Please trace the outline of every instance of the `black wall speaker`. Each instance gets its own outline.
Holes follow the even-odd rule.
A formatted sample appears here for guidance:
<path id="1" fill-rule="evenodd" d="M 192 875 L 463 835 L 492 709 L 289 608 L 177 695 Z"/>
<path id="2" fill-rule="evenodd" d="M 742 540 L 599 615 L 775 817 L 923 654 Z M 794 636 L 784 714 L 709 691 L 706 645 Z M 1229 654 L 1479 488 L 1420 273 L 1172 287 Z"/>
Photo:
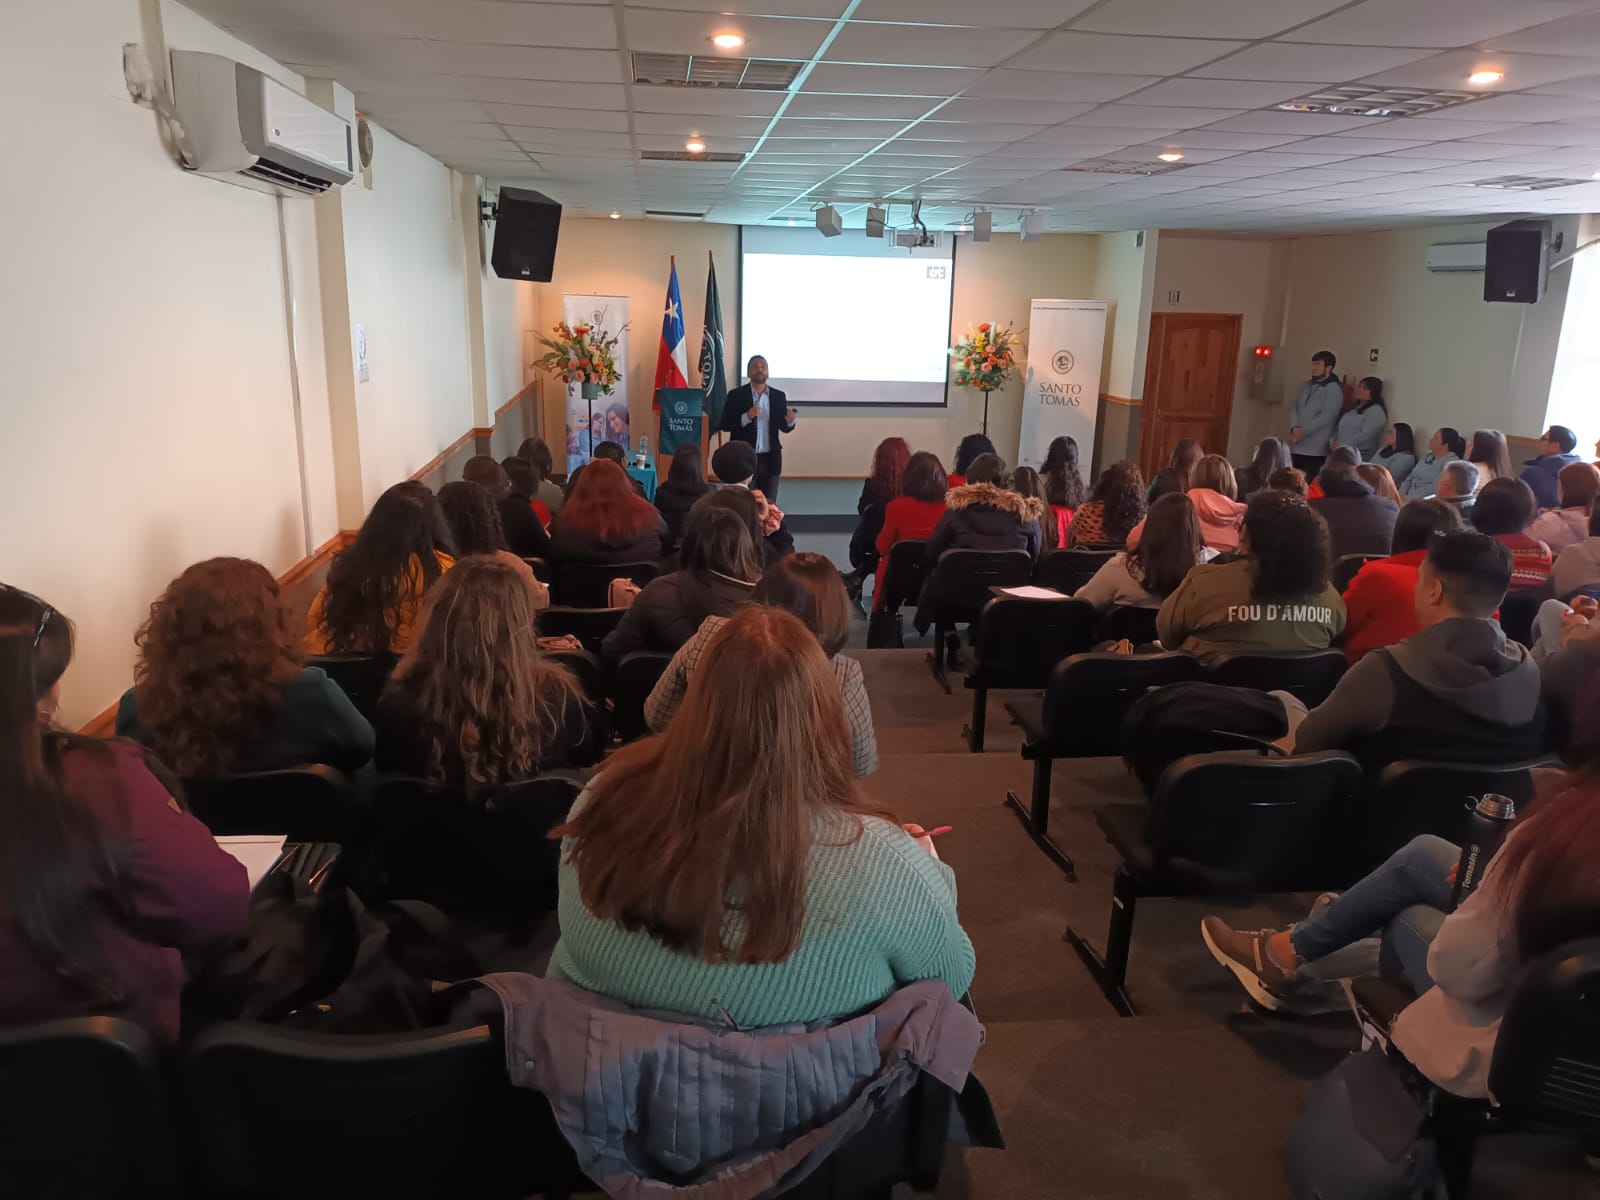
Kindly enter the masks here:
<path id="1" fill-rule="evenodd" d="M 1536 303 L 1546 287 L 1553 222 L 1543 219 L 1528 219 L 1509 222 L 1489 230 L 1487 235 L 1484 298 L 1488 302 Z"/>
<path id="2" fill-rule="evenodd" d="M 503 187 L 499 190 L 497 203 L 498 211 L 491 260 L 495 273 L 502 278 L 547 282 L 552 280 L 561 212 L 561 206 L 539 192 L 521 188 Z"/>

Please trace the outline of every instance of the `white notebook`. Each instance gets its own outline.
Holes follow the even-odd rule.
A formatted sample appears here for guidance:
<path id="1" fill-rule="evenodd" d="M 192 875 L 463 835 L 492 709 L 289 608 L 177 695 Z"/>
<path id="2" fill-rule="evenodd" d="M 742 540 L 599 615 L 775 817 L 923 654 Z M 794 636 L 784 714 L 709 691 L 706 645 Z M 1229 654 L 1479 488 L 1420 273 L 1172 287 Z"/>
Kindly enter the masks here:
<path id="1" fill-rule="evenodd" d="M 1036 599 L 1064 599 L 1069 598 L 1066 594 L 1052 589 L 1029 585 L 1003 588 L 999 591 L 1008 596 Z"/>
<path id="2" fill-rule="evenodd" d="M 252 890 L 264 879 L 281 857 L 286 839 L 283 835 L 235 835 L 215 837 L 216 844 L 246 867 L 249 885 Z"/>

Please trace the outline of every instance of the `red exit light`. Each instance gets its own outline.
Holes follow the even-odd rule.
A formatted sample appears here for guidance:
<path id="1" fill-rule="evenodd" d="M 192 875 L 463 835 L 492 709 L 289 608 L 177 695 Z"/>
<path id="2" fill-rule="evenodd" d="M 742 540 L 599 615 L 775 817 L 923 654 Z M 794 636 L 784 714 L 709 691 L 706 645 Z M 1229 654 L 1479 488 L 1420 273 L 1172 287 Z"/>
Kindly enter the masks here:
<path id="1" fill-rule="evenodd" d="M 1272 357 L 1273 351 L 1270 346 L 1256 346 L 1253 352 L 1255 357 L 1261 359 L 1268 359 Z"/>

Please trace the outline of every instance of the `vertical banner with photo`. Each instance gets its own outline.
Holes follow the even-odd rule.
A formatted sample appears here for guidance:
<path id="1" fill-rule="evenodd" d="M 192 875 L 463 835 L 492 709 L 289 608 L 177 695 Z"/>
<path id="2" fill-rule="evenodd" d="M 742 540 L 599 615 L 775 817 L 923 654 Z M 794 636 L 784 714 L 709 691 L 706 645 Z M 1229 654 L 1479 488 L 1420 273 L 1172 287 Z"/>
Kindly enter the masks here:
<path id="1" fill-rule="evenodd" d="M 594 445 L 601 441 L 612 441 L 621 444 L 625 453 L 631 448 L 628 397 L 628 341 L 629 301 L 627 297 L 580 294 L 563 294 L 563 318 L 569 325 L 586 324 L 607 335 L 620 338 L 614 352 L 620 375 L 610 395 L 602 393 L 586 400 L 578 383 L 567 385 L 566 405 L 567 475 L 589 461 Z"/>
<path id="2" fill-rule="evenodd" d="M 1037 299 L 1032 301 L 1018 464 L 1037 468 L 1044 461 L 1049 444 L 1055 438 L 1066 434 L 1076 439 L 1084 462 L 1092 456 L 1097 415 L 1107 307 L 1106 301 Z"/>

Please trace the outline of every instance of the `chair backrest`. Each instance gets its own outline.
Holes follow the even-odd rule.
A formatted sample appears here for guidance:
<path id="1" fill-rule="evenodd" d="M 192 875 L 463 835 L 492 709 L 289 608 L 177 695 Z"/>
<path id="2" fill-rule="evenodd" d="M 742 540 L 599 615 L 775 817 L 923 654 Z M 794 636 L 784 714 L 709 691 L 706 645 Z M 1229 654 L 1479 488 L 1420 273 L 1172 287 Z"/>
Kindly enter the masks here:
<path id="1" fill-rule="evenodd" d="M 992 597 L 991 588 L 1024 586 L 1031 582 L 1032 563 L 1026 552 L 1021 550 L 996 552 L 953 548 L 942 555 L 931 571 L 928 593 L 937 597 L 937 615 L 947 621 L 975 621 L 979 613 Z"/>
<path id="2" fill-rule="evenodd" d="M 376 711 L 377 703 L 398 660 L 398 655 L 386 652 L 366 655 L 316 655 L 305 658 L 306 665 L 319 667 L 336 683 L 360 712 L 370 720 Z"/>
<path id="3" fill-rule="evenodd" d="M 1112 608 L 1102 620 L 1098 633 L 1098 639 L 1104 641 L 1115 641 L 1126 638 L 1135 647 L 1157 641 L 1156 621 L 1159 609 L 1152 607 L 1140 607 L 1123 605 Z"/>
<path id="4" fill-rule="evenodd" d="M 606 672 L 599 655 L 588 649 L 578 650 L 557 650 L 544 652 L 545 658 L 566 668 L 576 679 L 584 695 L 585 705 L 586 735 L 581 745 L 567 747 L 567 764 L 574 766 L 587 766 L 599 761 L 609 745 L 612 731 L 612 718 L 607 702 Z M 619 611 L 623 610 L 573 610 L 578 612 Z"/>
<path id="5" fill-rule="evenodd" d="M 1229 655 L 1211 665 L 1204 677 L 1210 682 L 1225 686 L 1248 687 L 1268 691 L 1288 691 L 1309 707 L 1315 707 L 1329 696 L 1347 669 L 1348 662 L 1342 651 L 1330 649 L 1323 651 L 1278 652 L 1252 652 Z"/>
<path id="6" fill-rule="evenodd" d="M 291 842 L 327 842 L 347 844 L 354 828 L 354 783 L 348 776 L 326 765 L 313 764 L 296 768 L 182 781 L 184 798 L 191 812 L 215 835 L 282 834 Z"/>
<path id="7" fill-rule="evenodd" d="M 1145 840 L 1162 871 L 1206 890 L 1267 892 L 1315 889 L 1338 881 L 1346 861 L 1349 831 L 1363 785 L 1362 769 L 1355 758 L 1337 750 L 1287 758 L 1264 757 L 1252 750 L 1190 755 L 1168 766 L 1153 796 Z"/>
<path id="8" fill-rule="evenodd" d="M 621 608 L 587 608 L 564 606 L 552 606 L 538 612 L 536 619 L 537 636 L 560 636 L 569 634 L 578 638 L 586 651 L 599 654 L 604 637 L 616 628 L 626 610 Z"/>
<path id="9" fill-rule="evenodd" d="M 625 743 L 650 733 L 643 711 L 645 702 L 653 688 L 672 660 L 673 654 L 657 651 L 639 651 L 624 655 L 613 670 L 611 687 L 614 728 L 620 740 Z"/>
<path id="10" fill-rule="evenodd" d="M 1116 754 L 1120 745 L 1120 725 L 1129 708 L 1151 688 L 1200 678 L 1202 665 L 1191 654 L 1175 652 L 1129 656 L 1098 652 L 1073 655 L 1055 667 L 1046 688 L 1042 718 L 1050 734 L 1053 755 L 1060 757 L 1096 757 Z"/>
<path id="11" fill-rule="evenodd" d="M 1035 582 L 1040 586 L 1052 588 L 1070 595 L 1089 582 L 1104 564 L 1114 557 L 1116 550 L 1097 550 L 1075 548 L 1050 550 L 1039 559 L 1035 573 Z"/>
<path id="12" fill-rule="evenodd" d="M 571 562 L 562 565 L 558 573 L 555 598 L 563 605 L 587 608 L 604 608 L 610 603 L 609 592 L 611 581 L 618 578 L 627 578 L 642 587 L 657 577 L 661 564 L 657 562 L 637 562 L 603 563 Z"/>
<path id="13" fill-rule="evenodd" d="M 1600 938 L 1588 938 L 1565 944 L 1527 965 L 1504 1016 L 1496 1039 L 1488 1083 L 1502 1113 L 1517 1125 L 1590 1136 L 1600 1133 Z"/>
<path id="14" fill-rule="evenodd" d="M 1386 765 L 1366 789 L 1357 844 L 1361 864 L 1376 864 L 1420 834 L 1432 834 L 1461 845 L 1469 825 L 1469 808 L 1475 800 L 1488 792 L 1508 796 L 1520 806 L 1533 798 L 1535 784 L 1531 768 L 1552 760 L 1494 766 L 1403 759 Z"/>
<path id="15" fill-rule="evenodd" d="M 545 776 L 496 789 L 473 792 L 402 777 L 385 777 L 376 790 L 371 817 L 375 864 L 384 881 L 381 890 L 389 899 L 424 900 L 454 915 L 479 915 L 516 921 L 555 909 L 559 843 L 547 835 L 564 821 L 581 787 L 576 780 L 562 776 Z"/>
<path id="16" fill-rule="evenodd" d="M 1367 562 L 1380 559 L 1386 556 L 1370 554 L 1344 554 L 1335 561 L 1330 582 L 1341 595 L 1347 590 L 1355 576 Z"/>
<path id="17" fill-rule="evenodd" d="M 15 1197 L 69 1197 L 75 1200 L 182 1194 L 180 1167 L 158 1049 L 147 1031 L 127 1021 L 98 1015 L 60 1020 L 0 1030 L 0 1190 Z"/>
<path id="18" fill-rule="evenodd" d="M 1545 600 L 1552 598 L 1553 592 L 1551 588 L 1509 590 L 1500 606 L 1500 625 L 1508 638 L 1530 648 L 1534 645 L 1536 638 L 1534 627 L 1539 609 Z"/>
<path id="19" fill-rule="evenodd" d="M 554 569 L 547 560 L 536 556 L 523 556 L 523 561 L 529 566 L 537 580 L 548 585 L 554 583 Z"/>
<path id="20" fill-rule="evenodd" d="M 1039 599 L 1002 596 L 989 599 L 979 614 L 973 669 L 966 676 L 969 686 L 1006 687 L 1043 687 L 1057 663 L 1072 655 L 1088 652 L 1093 646 L 1098 617 L 1094 607 L 1083 601 Z"/>
<path id="21" fill-rule="evenodd" d="M 925 553 L 927 544 L 926 540 L 902 540 L 891 545 L 883 580 L 883 598 L 875 601 L 875 609 L 893 612 L 906 605 L 916 603 L 931 567 Z"/>
<path id="22" fill-rule="evenodd" d="M 488 1026 L 385 1035 L 329 1035 L 251 1024 L 214 1025 L 194 1041 L 183 1062 L 185 1093 L 204 1174 L 204 1193 L 320 1198 L 370 1196 L 412 1200 L 443 1196 L 503 1198 L 581 1190 L 582 1178 L 541 1094 L 510 1084 L 502 1041 Z"/>
<path id="23" fill-rule="evenodd" d="M 605 669 L 599 657 L 588 650 L 554 650 L 543 653 L 543 657 L 562 666 L 572 673 L 577 680 L 591 706 L 603 707 L 606 699 Z"/>

